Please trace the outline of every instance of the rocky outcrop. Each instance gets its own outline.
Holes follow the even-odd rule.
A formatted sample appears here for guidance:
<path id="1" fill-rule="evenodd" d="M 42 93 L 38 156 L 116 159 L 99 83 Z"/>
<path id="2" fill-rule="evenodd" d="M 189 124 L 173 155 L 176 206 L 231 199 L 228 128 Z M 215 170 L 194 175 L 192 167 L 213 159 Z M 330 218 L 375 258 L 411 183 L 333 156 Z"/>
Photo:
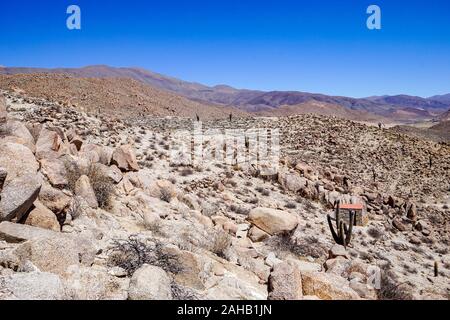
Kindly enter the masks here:
<path id="1" fill-rule="evenodd" d="M 275 264 L 269 278 L 269 293 L 268 300 L 299 300 L 303 297 L 301 273 L 296 265 L 291 265 L 286 262 Z"/>
<path id="2" fill-rule="evenodd" d="M 45 272 L 34 271 L 32 272 L 20 272 L 5 276 L 0 275 L 0 281 L 1 287 L 0 294 L 0 300 L 62 300 L 67 299 L 64 284 L 60 277 L 54 274 Z"/>
<path id="3" fill-rule="evenodd" d="M 57 158 L 59 150 L 62 144 L 62 140 L 60 136 L 57 132 L 49 130 L 44 128 L 40 132 L 39 137 L 36 143 L 36 158 L 40 160 L 41 159 L 46 159 Z"/>
<path id="4" fill-rule="evenodd" d="M 54 213 L 37 200 L 33 204 L 34 207 L 28 215 L 25 220 L 25 224 L 55 231 L 60 231 L 60 225 Z"/>
<path id="5" fill-rule="evenodd" d="M 112 157 L 111 164 L 117 165 L 117 167 L 123 171 L 137 171 L 139 170 L 139 166 L 137 162 L 135 154 L 133 148 L 129 145 L 123 145 L 119 147 L 113 152 Z"/>
<path id="6" fill-rule="evenodd" d="M 171 285 L 171 280 L 164 270 L 158 267 L 148 265 L 144 265 L 134 273 L 131 279 L 128 294 L 128 298 L 131 300 L 172 300 Z"/>
<path id="7" fill-rule="evenodd" d="M 94 208 L 98 208 L 98 202 L 94 191 L 91 185 L 90 181 L 88 177 L 84 175 L 82 175 L 77 181 L 75 185 L 75 195 L 79 196 L 81 198 L 86 202 L 89 207 Z"/>
<path id="8" fill-rule="evenodd" d="M 271 235 L 278 234 L 278 233 L 291 231 L 297 227 L 299 221 L 297 216 L 289 212 L 268 208 L 263 208 L 259 207 L 251 210 L 248 217 L 248 221 L 262 230 L 266 232 Z"/>
<path id="9" fill-rule="evenodd" d="M 354 290 L 350 288 L 348 281 L 341 277 L 336 275 L 327 273 L 309 272 L 302 273 L 303 294 L 305 295 L 316 296 L 324 300 L 358 300 L 359 296 Z"/>
<path id="10" fill-rule="evenodd" d="M 23 145 L 14 143 L 0 141 L 0 165 L 7 174 L 3 181 L 3 188 L 0 197 L 0 221 L 16 219 L 20 220 L 30 208 L 37 197 L 39 193 L 42 181 L 37 173 L 39 166 L 31 150 Z"/>

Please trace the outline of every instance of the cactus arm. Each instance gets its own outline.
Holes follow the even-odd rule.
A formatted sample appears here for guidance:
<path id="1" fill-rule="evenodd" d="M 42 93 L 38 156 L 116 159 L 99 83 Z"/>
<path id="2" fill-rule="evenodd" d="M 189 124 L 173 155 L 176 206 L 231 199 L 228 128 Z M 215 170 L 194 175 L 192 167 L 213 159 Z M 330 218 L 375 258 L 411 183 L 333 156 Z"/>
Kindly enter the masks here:
<path id="1" fill-rule="evenodd" d="M 335 240 L 336 243 L 339 243 L 339 238 L 334 229 L 331 219 L 330 215 L 328 213 L 327 218 L 329 226 L 330 229 L 334 240 Z"/>
<path id="2" fill-rule="evenodd" d="M 352 235 L 353 224 L 353 220 L 355 215 L 355 212 L 351 211 L 353 212 L 350 212 L 350 224 L 348 230 L 346 231 L 346 235 L 345 242 L 347 246 L 350 243 Z"/>
<path id="3" fill-rule="evenodd" d="M 336 208 L 335 214 L 336 222 L 336 228 L 339 229 L 340 223 L 340 202 L 337 200 L 335 204 Z"/>
<path id="4" fill-rule="evenodd" d="M 343 221 L 340 221 L 339 232 L 339 236 L 340 242 L 338 244 L 346 246 L 345 239 L 344 227 L 345 225 Z"/>

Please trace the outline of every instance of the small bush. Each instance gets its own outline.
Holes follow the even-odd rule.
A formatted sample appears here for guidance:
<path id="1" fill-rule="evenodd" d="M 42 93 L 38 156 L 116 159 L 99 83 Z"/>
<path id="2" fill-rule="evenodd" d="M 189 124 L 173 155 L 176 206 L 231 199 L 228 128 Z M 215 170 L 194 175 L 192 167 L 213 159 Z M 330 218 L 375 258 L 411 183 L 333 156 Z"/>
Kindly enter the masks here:
<path id="1" fill-rule="evenodd" d="M 270 191 L 266 189 L 261 187 L 257 187 L 255 190 L 260 193 L 264 196 L 268 196 L 270 195 Z"/>
<path id="2" fill-rule="evenodd" d="M 82 171 L 76 163 L 71 161 L 65 161 L 64 164 L 66 175 L 67 183 L 68 181 L 67 188 L 74 193 L 75 191 L 75 187 L 76 183 L 83 173 Z"/>
<path id="3" fill-rule="evenodd" d="M 0 137 L 5 137 L 10 135 L 11 133 L 11 129 L 9 125 L 7 124 L 0 124 Z"/>
<path id="4" fill-rule="evenodd" d="M 410 285 L 406 283 L 399 283 L 397 277 L 394 272 L 392 272 L 389 268 L 385 268 L 381 273 L 381 278 L 380 289 L 378 292 L 378 298 L 381 300 L 412 300 L 413 297 L 410 291 Z"/>
<path id="5" fill-rule="evenodd" d="M 289 202 L 285 204 L 285 208 L 290 209 L 296 209 L 296 204 L 292 202 Z"/>
<path id="6" fill-rule="evenodd" d="M 198 300 L 198 298 L 194 292 L 190 289 L 186 287 L 180 285 L 173 281 L 172 280 L 171 286 L 171 290 L 173 299 L 176 300 Z"/>
<path id="7" fill-rule="evenodd" d="M 110 208 L 111 204 L 111 200 L 114 193 L 114 185 L 112 179 L 107 176 L 102 172 L 93 168 L 91 168 L 88 175 L 90 182 L 96 196 L 99 207 L 105 209 Z"/>
<path id="8" fill-rule="evenodd" d="M 143 265 L 147 264 L 159 267 L 168 272 L 175 274 L 180 273 L 182 270 L 179 262 L 176 256 L 164 252 L 163 246 L 160 242 L 156 241 L 154 245 L 148 245 L 144 243 L 135 235 L 131 235 L 127 240 L 115 240 L 111 249 L 108 261 L 108 265 L 113 267 L 116 266 L 123 268 L 127 273 L 130 276 Z"/>
<path id="9" fill-rule="evenodd" d="M 319 258 L 327 254 L 327 250 L 320 245 L 318 238 L 311 236 L 303 237 L 305 238 L 295 239 L 293 238 L 291 233 L 285 232 L 269 238 L 267 243 L 278 251 L 285 252 L 290 252 L 298 256 L 310 256 L 314 258 Z"/>
<path id="10" fill-rule="evenodd" d="M 230 208 L 231 211 L 241 215 L 247 215 L 249 214 L 249 210 L 243 207 L 242 207 L 235 205 L 231 205 Z"/>
<path id="11" fill-rule="evenodd" d="M 226 254 L 228 250 L 231 245 L 231 238 L 229 234 L 223 231 L 215 231 L 212 236 L 212 243 L 211 252 L 212 252 L 218 256 L 225 259 L 226 258 Z"/>
<path id="12" fill-rule="evenodd" d="M 184 168 L 180 173 L 180 175 L 184 177 L 192 175 L 194 173 L 192 169 L 190 168 Z"/>
<path id="13" fill-rule="evenodd" d="M 374 227 L 372 227 L 367 230 L 368 235 L 375 239 L 379 239 L 383 236 L 383 232 L 378 229 Z"/>
<path id="14" fill-rule="evenodd" d="M 69 208 L 67 213 L 71 215 L 72 219 L 75 219 L 79 217 L 82 213 L 83 208 L 82 207 L 82 202 L 80 198 L 78 197 L 74 197 L 71 202 L 71 204 Z"/>
<path id="15" fill-rule="evenodd" d="M 170 202 L 172 198 L 172 194 L 170 189 L 165 187 L 164 187 L 160 189 L 160 200 L 164 201 L 168 203 L 170 203 Z"/>

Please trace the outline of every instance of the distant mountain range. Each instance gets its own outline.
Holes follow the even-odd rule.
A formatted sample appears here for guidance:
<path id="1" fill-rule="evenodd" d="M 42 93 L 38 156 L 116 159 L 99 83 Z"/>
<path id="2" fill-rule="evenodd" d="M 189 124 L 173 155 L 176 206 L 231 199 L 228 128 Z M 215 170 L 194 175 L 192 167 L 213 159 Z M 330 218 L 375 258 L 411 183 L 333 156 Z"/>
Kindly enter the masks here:
<path id="1" fill-rule="evenodd" d="M 405 95 L 368 97 L 363 99 L 293 91 L 263 91 L 239 89 L 224 85 L 220 85 L 212 87 L 193 82 L 189 82 L 166 76 L 139 68 L 119 68 L 101 65 L 78 68 L 58 68 L 54 69 L 32 68 L 20 68 L 0 67 L 0 74 L 7 75 L 37 73 L 66 73 L 76 77 L 89 78 L 130 78 L 153 87 L 181 95 L 187 98 L 198 102 L 223 106 L 232 106 L 250 112 L 266 113 L 274 114 L 299 113 L 314 106 L 320 106 L 322 111 L 328 106 L 332 106 L 338 112 L 345 107 L 345 113 L 349 113 L 350 117 L 358 117 L 368 113 L 378 116 L 381 120 L 413 121 L 436 118 L 450 109 L 450 94 L 427 98 Z"/>

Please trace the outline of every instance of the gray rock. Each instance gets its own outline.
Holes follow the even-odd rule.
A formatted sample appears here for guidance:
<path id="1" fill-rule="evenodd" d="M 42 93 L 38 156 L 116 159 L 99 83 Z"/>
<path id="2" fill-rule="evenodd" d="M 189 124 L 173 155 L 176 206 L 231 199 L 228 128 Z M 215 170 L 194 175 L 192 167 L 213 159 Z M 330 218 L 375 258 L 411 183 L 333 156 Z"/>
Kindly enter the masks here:
<path id="1" fill-rule="evenodd" d="M 286 262 L 282 262 L 274 266 L 269 278 L 269 293 L 268 300 L 298 300 L 303 297 L 302 288 L 302 282 L 301 273 L 295 265 L 291 265 Z"/>
<path id="2" fill-rule="evenodd" d="M 48 130 L 44 128 L 40 132 L 39 138 L 36 143 L 36 159 L 51 158 L 55 158 L 58 156 L 58 152 L 62 144 L 62 140 L 60 136 L 57 132 Z"/>
<path id="3" fill-rule="evenodd" d="M 6 122 L 7 118 L 7 114 L 6 101 L 4 97 L 2 96 L 0 96 L 0 125 L 1 125 Z"/>
<path id="4" fill-rule="evenodd" d="M 43 272 L 18 272 L 20 273 L 15 273 L 8 276 L 0 276 L 0 299 L 23 300 L 62 300 L 66 298 L 64 286 L 59 276 L 54 274 Z"/>
<path id="5" fill-rule="evenodd" d="M 285 211 L 268 208 L 263 208 L 255 208 L 250 211 L 248 218 L 249 222 L 266 232 L 272 235 L 282 232 L 286 231 L 290 231 L 296 228 L 298 224 L 298 218 L 295 214 Z"/>
<path id="6" fill-rule="evenodd" d="M 41 188 L 41 181 L 37 175 L 25 175 L 12 181 L 6 183 L 2 191 L 0 202 L 0 221 L 10 221 L 14 219 L 20 220 L 29 210 L 38 196 Z"/>
<path id="7" fill-rule="evenodd" d="M 88 177 L 86 175 L 82 175 L 77 181 L 75 185 L 75 194 L 80 197 L 84 199 L 88 206 L 92 208 L 98 208 L 98 202 L 94 191 L 92 187 Z"/>
<path id="8" fill-rule="evenodd" d="M 111 164 L 113 164 L 117 165 L 117 167 L 123 171 L 138 171 L 139 167 L 134 151 L 130 145 L 124 145 L 119 147 L 113 152 L 112 157 Z"/>
<path id="9" fill-rule="evenodd" d="M 148 265 L 144 265 L 134 273 L 131 279 L 128 294 L 128 298 L 131 300 L 172 300 L 171 284 L 171 280 L 164 270 L 158 267 Z"/>
<path id="10" fill-rule="evenodd" d="M 23 265 L 26 261 L 30 261 L 42 271 L 49 272 L 64 276 L 68 266 L 80 264 L 90 266 L 93 262 L 96 254 L 96 250 L 92 241 L 88 238 L 76 235 L 65 234 L 35 227 L 7 222 L 2 222 L 0 225 L 0 239 L 9 242 L 24 242 L 14 249 L 14 253 L 19 259 L 19 265 Z"/>
<path id="11" fill-rule="evenodd" d="M 5 168 L 0 167 L 0 200 L 1 198 L 1 193 L 3 189 L 4 184 L 7 176 L 7 172 Z"/>

